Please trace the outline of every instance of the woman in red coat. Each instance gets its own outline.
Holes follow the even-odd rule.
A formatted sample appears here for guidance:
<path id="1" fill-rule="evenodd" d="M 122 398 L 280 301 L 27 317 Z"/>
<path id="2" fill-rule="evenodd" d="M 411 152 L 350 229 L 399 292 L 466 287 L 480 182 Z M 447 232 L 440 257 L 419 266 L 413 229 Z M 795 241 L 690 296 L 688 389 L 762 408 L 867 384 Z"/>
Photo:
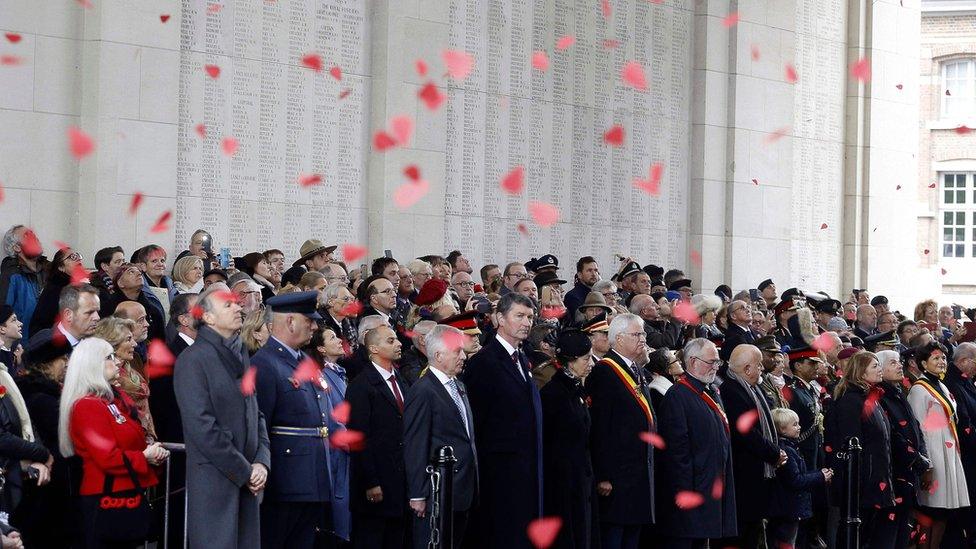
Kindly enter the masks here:
<path id="1" fill-rule="evenodd" d="M 59 439 L 62 455 L 69 456 L 77 454 L 82 459 L 83 473 L 80 491 L 82 497 L 81 530 L 86 548 L 98 548 L 136 546 L 142 540 L 133 540 L 132 544 L 109 544 L 102 541 L 94 526 L 101 496 L 108 491 L 114 493 L 135 488 L 125 463 L 126 459 L 136 474 L 140 487 L 144 488 L 159 483 L 151 467 L 163 463 L 169 454 L 158 443 L 147 445 L 145 432 L 137 416 L 136 408 L 128 397 L 112 388 L 112 384 L 119 375 L 119 364 L 109 343 L 96 337 L 82 340 L 73 350 L 68 366 L 61 399 L 59 422 Z"/>

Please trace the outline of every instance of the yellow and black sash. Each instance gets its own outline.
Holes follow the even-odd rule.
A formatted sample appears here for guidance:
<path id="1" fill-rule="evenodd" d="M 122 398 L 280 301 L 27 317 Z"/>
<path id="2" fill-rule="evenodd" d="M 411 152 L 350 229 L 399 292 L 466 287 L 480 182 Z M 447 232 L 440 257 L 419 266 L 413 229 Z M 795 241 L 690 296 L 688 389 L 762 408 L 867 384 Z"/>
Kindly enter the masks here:
<path id="1" fill-rule="evenodd" d="M 914 384 L 923 387 L 941 406 L 946 416 L 948 425 L 957 449 L 959 446 L 959 440 L 956 425 L 956 417 L 952 406 L 932 384 L 924 377 L 920 377 Z M 924 417 L 920 420 L 924 423 Z"/>
<path id="2" fill-rule="evenodd" d="M 606 363 L 626 387 L 644 413 L 648 421 L 649 425 L 654 426 L 654 419 L 651 407 L 642 391 L 638 387 L 631 376 L 625 370 L 625 369 L 610 358 L 604 358 L 600 361 Z"/>

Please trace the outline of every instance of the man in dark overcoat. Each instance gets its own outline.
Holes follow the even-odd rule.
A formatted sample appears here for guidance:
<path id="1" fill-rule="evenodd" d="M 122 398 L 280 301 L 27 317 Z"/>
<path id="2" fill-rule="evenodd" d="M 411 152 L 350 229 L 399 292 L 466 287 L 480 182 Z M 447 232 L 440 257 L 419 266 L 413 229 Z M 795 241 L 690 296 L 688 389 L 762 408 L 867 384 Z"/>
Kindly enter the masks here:
<path id="1" fill-rule="evenodd" d="M 750 325 L 752 318 L 752 308 L 746 301 L 736 300 L 731 302 L 728 308 L 728 326 L 722 346 L 720 357 L 723 361 L 728 361 L 734 348 L 738 345 L 743 344 L 754 344 L 757 338 L 756 334 L 751 330 Z"/>
<path id="2" fill-rule="evenodd" d="M 466 528 L 469 511 L 474 504 L 478 482 L 478 467 L 474 437 L 474 421 L 464 386 L 457 377 L 464 365 L 463 332 L 451 326 L 436 325 L 424 337 L 424 345 L 429 359 L 427 372 L 412 386 L 405 404 L 404 435 L 409 504 L 417 518 L 414 522 L 414 546 L 419 549 L 428 547 L 430 536 L 428 515 L 432 505 L 430 481 L 426 469 L 442 446 L 450 446 L 457 461 L 454 466 L 453 483 L 453 510 L 441 509 L 441 513 L 453 512 L 453 533 L 454 547 L 460 547 Z"/>
<path id="3" fill-rule="evenodd" d="M 638 362 L 647 352 L 643 320 L 635 314 L 615 315 L 609 327 L 611 350 L 595 366 L 586 380 L 586 387 L 592 402 L 590 411 L 592 419 L 591 438 L 592 456 L 598 497 L 602 547 L 607 548 L 637 548 L 643 526 L 653 524 L 655 516 L 654 501 L 653 446 L 641 439 L 640 433 L 656 431 L 655 417 L 642 368 Z"/>
<path id="4" fill-rule="evenodd" d="M 256 390 L 259 407 L 266 420 L 274 463 L 261 509 L 262 548 L 313 548 L 317 532 L 325 529 L 324 518 L 329 515 L 332 491 L 328 437 L 331 410 L 318 371 L 322 367 L 300 350 L 310 341 L 320 317 L 316 311 L 317 291 L 287 293 L 270 298 L 267 303 L 272 313 L 271 333 L 268 342 L 251 358 L 256 371 Z"/>
<path id="5" fill-rule="evenodd" d="M 665 546 L 671 548 L 702 548 L 710 541 L 737 535 L 737 522 L 729 424 L 719 395 L 714 383 L 721 361 L 714 343 L 702 338 L 695 338 L 686 344 L 683 352 L 686 373 L 668 390 L 661 404 L 659 430 L 665 445 L 662 455 L 663 475 L 672 503 L 662 521 L 668 538 Z"/>
<path id="6" fill-rule="evenodd" d="M 776 476 L 776 468 L 786 462 L 786 453 L 778 447 L 778 438 L 769 407 L 758 385 L 762 369 L 762 352 L 753 344 L 741 344 L 731 354 L 726 381 L 721 386 L 721 395 L 730 426 L 736 426 L 730 430 L 735 489 L 738 532 L 737 538 L 725 541 L 722 545 L 755 548 L 765 539 L 764 519 L 768 517 L 768 506 Z"/>
<path id="7" fill-rule="evenodd" d="M 542 496 L 542 415 L 539 392 L 531 376 L 529 361 L 521 346 L 529 334 L 534 319 L 534 306 L 529 298 L 516 292 L 510 292 L 501 298 L 496 306 L 497 334 L 481 350 L 468 360 L 463 375 L 474 417 L 480 479 L 480 510 L 474 513 L 473 535 L 469 537 L 471 547 L 526 549 L 532 547 L 526 533 L 529 522 L 541 516 Z"/>
<path id="8" fill-rule="evenodd" d="M 203 326 L 199 329 L 195 343 L 181 353 L 174 368 L 174 387 L 182 418 L 187 457 L 188 538 L 190 547 L 204 547 L 216 549 L 252 548 L 260 546 L 259 495 L 264 488 L 270 466 L 270 450 L 265 420 L 258 407 L 257 398 L 242 381 L 249 362 L 246 350 L 237 334 L 242 324 L 241 307 L 226 287 L 214 286 L 201 294 L 198 303 L 201 309 Z"/>
<path id="9" fill-rule="evenodd" d="M 403 448 L 403 414 L 407 384 L 399 375 L 396 363 L 401 354 L 401 345 L 394 330 L 385 324 L 366 332 L 363 343 L 370 360 L 359 375 L 349 383 L 345 397 L 351 406 L 347 429 L 362 433 L 364 437 L 362 450 L 352 452 L 350 498 L 353 515 L 353 542 L 355 547 L 366 549 L 402 549 L 406 541 L 408 515 L 405 468 Z"/>

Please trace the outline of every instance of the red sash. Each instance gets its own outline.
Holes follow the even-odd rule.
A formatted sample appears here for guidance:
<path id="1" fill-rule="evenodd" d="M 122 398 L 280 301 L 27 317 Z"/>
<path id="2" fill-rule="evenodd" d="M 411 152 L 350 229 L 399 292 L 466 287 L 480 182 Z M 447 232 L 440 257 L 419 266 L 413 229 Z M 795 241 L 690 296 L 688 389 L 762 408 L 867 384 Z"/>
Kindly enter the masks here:
<path id="1" fill-rule="evenodd" d="M 677 381 L 690 389 L 702 399 L 708 407 L 714 411 L 722 421 L 728 435 L 730 433 L 730 429 L 728 420 L 726 414 L 710 395 L 696 388 L 683 376 Z"/>

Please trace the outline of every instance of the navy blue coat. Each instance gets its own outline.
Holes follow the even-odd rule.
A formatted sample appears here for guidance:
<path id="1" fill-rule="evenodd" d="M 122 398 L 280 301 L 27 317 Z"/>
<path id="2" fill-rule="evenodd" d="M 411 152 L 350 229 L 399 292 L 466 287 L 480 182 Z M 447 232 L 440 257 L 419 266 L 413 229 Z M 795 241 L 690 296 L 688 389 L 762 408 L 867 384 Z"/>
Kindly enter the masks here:
<path id="1" fill-rule="evenodd" d="M 680 510 L 671 505 L 663 522 L 663 531 L 674 537 L 704 539 L 726 538 L 737 535 L 737 516 L 735 502 L 735 491 L 729 426 L 706 403 L 695 391 L 679 382 L 674 384 L 665 395 L 659 415 L 659 431 L 667 447 L 662 453 L 663 476 L 660 480 L 667 485 L 669 501 L 673 503 L 677 492 L 694 491 L 704 496 L 703 504 L 692 509 Z M 717 479 L 725 483 L 721 498 L 713 499 L 711 495 Z M 705 384 L 686 374 L 686 379 L 700 392 Z"/>
<path id="2" fill-rule="evenodd" d="M 959 437 L 960 454 L 963 467 L 967 480 L 967 484 L 971 505 L 976 505 L 976 385 L 971 377 L 964 377 L 962 372 L 952 363 L 943 382 L 956 400 L 958 417 L 957 430 Z"/>
<path id="3" fill-rule="evenodd" d="M 468 389 L 468 396 L 475 422 L 475 435 L 479 465 L 481 512 L 475 511 L 473 518 L 474 547 L 530 548 L 531 544 L 525 533 L 530 521 L 542 515 L 542 412 L 539 392 L 531 376 L 527 359 L 523 355 L 521 366 L 525 379 L 520 375 L 514 362 L 497 338 L 493 338 L 466 363 L 463 379 Z"/>
<path id="4" fill-rule="evenodd" d="M 571 322 L 575 315 L 577 308 L 582 305 L 588 294 L 593 290 L 581 282 L 577 281 L 574 286 L 564 297 L 564 305 L 567 310 L 567 316 Z"/>
<path id="5" fill-rule="evenodd" d="M 330 461 L 332 484 L 332 500 L 331 509 L 333 521 L 332 527 L 335 534 L 345 540 L 349 540 L 351 533 L 351 514 L 349 493 L 350 489 L 350 453 L 333 447 L 330 451 Z M 347 387 L 344 369 L 340 366 L 334 365 L 323 368 L 322 375 L 329 387 L 324 393 L 323 398 L 327 400 L 330 436 L 346 429 L 345 425 L 336 420 L 331 411 L 344 401 Z"/>
<path id="6" fill-rule="evenodd" d="M 731 443 L 733 459 L 733 466 L 736 483 L 735 490 L 737 514 L 740 521 L 756 521 L 768 516 L 769 503 L 769 494 L 773 484 L 772 479 L 764 479 L 765 463 L 775 466 L 779 458 L 779 447 L 772 441 L 764 439 L 762 435 L 761 420 L 757 419 L 746 433 L 741 433 L 738 428 L 731 429 Z M 767 409 L 758 410 L 753 399 L 744 386 L 733 379 L 730 379 L 722 385 L 722 397 L 730 425 L 735 426 L 742 415 L 749 413 L 763 413 L 772 427 L 772 418 Z M 759 399 L 764 399 L 760 392 Z"/>
<path id="7" fill-rule="evenodd" d="M 629 525 L 652 524 L 655 518 L 654 500 L 654 447 L 641 440 L 639 434 L 643 432 L 655 432 L 658 428 L 651 422 L 630 391 L 608 363 L 600 360 L 586 379 L 586 389 L 592 401 L 590 412 L 592 418 L 591 443 L 595 482 L 609 481 L 613 488 L 608 496 L 599 498 L 599 514 L 602 522 Z M 604 359 L 612 360 L 627 371 L 627 364 L 616 352 L 610 351 Z M 642 389 L 650 407 L 649 391 Z M 634 374 L 628 370 L 629 380 L 634 381 Z"/>
<path id="8" fill-rule="evenodd" d="M 327 402 L 315 388 L 312 381 L 306 381 L 295 387 L 291 381 L 299 362 L 282 343 L 272 337 L 252 358 L 250 363 L 256 367 L 256 392 L 259 409 L 264 414 L 270 441 L 272 465 L 264 497 L 269 501 L 290 502 L 330 502 L 332 489 L 329 471 L 329 445 L 325 439 L 303 436 L 277 435 L 272 432 L 278 426 L 312 428 L 328 426 L 330 408 Z"/>
<path id="9" fill-rule="evenodd" d="M 780 438 L 779 448 L 785 451 L 788 458 L 787 462 L 776 470 L 776 479 L 769 503 L 769 517 L 798 520 L 813 517 L 812 491 L 814 488 L 825 484 L 825 479 L 820 470 L 809 470 L 805 461 L 798 451 L 795 441 L 784 438 Z"/>

